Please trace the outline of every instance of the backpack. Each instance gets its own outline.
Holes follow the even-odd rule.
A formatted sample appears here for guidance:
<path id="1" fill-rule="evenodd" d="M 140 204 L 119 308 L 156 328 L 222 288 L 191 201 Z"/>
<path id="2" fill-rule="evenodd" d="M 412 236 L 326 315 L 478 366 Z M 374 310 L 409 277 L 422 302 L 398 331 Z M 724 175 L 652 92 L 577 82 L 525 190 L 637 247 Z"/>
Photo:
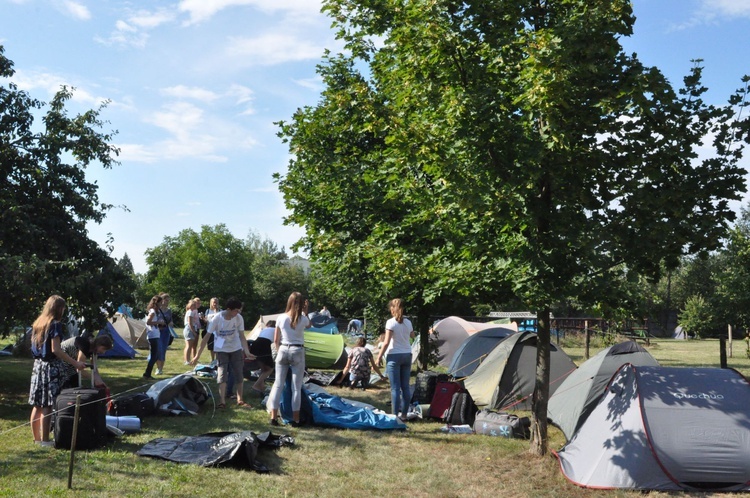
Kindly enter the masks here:
<path id="1" fill-rule="evenodd" d="M 463 390 L 453 394 L 450 407 L 445 415 L 444 420 L 447 424 L 454 425 L 473 425 L 474 423 L 477 409 L 470 395 L 467 391 Z"/>

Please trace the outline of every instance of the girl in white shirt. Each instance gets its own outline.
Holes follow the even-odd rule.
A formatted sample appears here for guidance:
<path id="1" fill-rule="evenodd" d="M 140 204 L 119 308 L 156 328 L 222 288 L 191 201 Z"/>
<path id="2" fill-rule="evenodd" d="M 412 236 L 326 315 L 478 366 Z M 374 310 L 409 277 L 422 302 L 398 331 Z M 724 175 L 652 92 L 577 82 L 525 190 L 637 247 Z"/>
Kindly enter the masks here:
<path id="1" fill-rule="evenodd" d="M 292 376 L 292 405 L 293 417 L 292 426 L 297 426 L 300 422 L 301 393 L 305 368 L 304 330 L 309 327 L 310 321 L 307 315 L 308 302 L 300 292 L 294 292 L 289 296 L 285 312 L 277 318 L 274 337 L 274 342 L 277 352 L 275 371 L 275 379 L 268 402 L 268 406 L 270 410 L 271 425 L 279 425 L 278 416 L 283 389 L 287 378 L 287 373 L 291 368 Z"/>
<path id="2" fill-rule="evenodd" d="M 411 397 L 409 385 L 412 359 L 410 341 L 414 336 L 413 326 L 409 319 L 404 317 L 404 303 L 402 299 L 396 298 L 390 301 L 389 306 L 392 317 L 386 323 L 384 340 L 375 363 L 381 366 L 382 358 L 387 353 L 386 372 L 390 382 L 391 392 L 391 401 L 392 413 L 401 417 L 405 421 Z"/>

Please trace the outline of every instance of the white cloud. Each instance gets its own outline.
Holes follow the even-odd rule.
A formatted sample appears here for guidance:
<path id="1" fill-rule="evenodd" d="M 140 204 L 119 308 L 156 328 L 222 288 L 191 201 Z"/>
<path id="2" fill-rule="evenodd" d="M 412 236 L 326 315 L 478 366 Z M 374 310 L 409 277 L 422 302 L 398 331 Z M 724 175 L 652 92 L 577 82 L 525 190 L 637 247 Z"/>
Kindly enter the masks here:
<path id="1" fill-rule="evenodd" d="M 203 102 L 212 102 L 219 98 L 217 94 L 209 90 L 195 87 L 189 87 L 181 85 L 165 88 L 159 91 L 164 95 L 179 99 L 191 99 Z"/>
<path id="2" fill-rule="evenodd" d="M 296 79 L 292 81 L 302 87 L 318 92 L 322 91 L 324 88 L 322 77 L 318 76 L 310 78 L 304 79 Z"/>
<path id="3" fill-rule="evenodd" d="M 95 41 L 107 45 L 113 45 L 128 46 L 136 48 L 144 48 L 149 38 L 148 31 L 156 28 L 160 26 L 174 21 L 176 17 L 176 13 L 165 9 L 160 9 L 156 11 L 139 10 L 132 13 L 124 19 L 120 19 L 115 22 L 115 27 L 111 34 L 107 38 L 99 37 L 95 37 Z"/>
<path id="4" fill-rule="evenodd" d="M 97 96 L 82 88 L 77 86 L 76 82 L 67 80 L 62 76 L 55 74 L 43 72 L 18 70 L 14 76 L 13 81 L 19 88 L 32 94 L 36 89 L 47 94 L 39 99 L 51 99 L 64 85 L 72 90 L 72 102 L 88 107 L 97 107 L 103 103 L 106 99 L 105 97 Z"/>
<path id="5" fill-rule="evenodd" d="M 88 8 L 81 3 L 70 0 L 66 0 L 57 3 L 57 8 L 66 15 L 75 19 L 86 21 L 91 19 L 91 14 Z"/>
<path id="6" fill-rule="evenodd" d="M 178 6 L 178 10 L 187 13 L 191 19 L 186 24 L 200 23 L 209 19 L 222 10 L 229 8 L 246 6 L 253 7 L 267 13 L 271 13 L 280 11 L 292 16 L 303 18 L 313 15 L 318 15 L 321 8 L 321 0 L 181 0 Z"/>
<path id="7" fill-rule="evenodd" d="M 707 13 L 714 13 L 721 15 L 735 17 L 750 17 L 750 3 L 746 0 L 702 0 L 702 10 Z"/>
<path id="8" fill-rule="evenodd" d="M 252 104 L 254 101 L 254 92 L 250 88 L 237 84 L 232 84 L 227 92 L 227 97 L 234 99 L 238 106 L 244 106 L 244 109 L 241 113 L 241 115 L 250 115 L 255 114 L 255 110 Z"/>
<path id="9" fill-rule="evenodd" d="M 274 33 L 271 33 L 252 38 L 230 37 L 227 49 L 229 55 L 252 64 L 265 65 L 272 65 L 295 61 L 318 60 L 324 52 L 324 47 L 309 41 L 299 39 L 293 34 L 286 35 Z"/>
<path id="10" fill-rule="evenodd" d="M 165 105 L 157 111 L 143 117 L 144 122 L 162 130 L 167 137 L 149 144 L 135 144 L 129 143 L 117 144 L 121 151 L 119 160 L 146 163 L 153 163 L 161 161 L 171 161 L 190 158 L 207 162 L 222 163 L 228 161 L 229 154 L 239 149 L 247 150 L 256 147 L 258 143 L 249 131 L 237 124 L 214 116 L 195 104 L 183 101 L 177 101 Z"/>
<path id="11" fill-rule="evenodd" d="M 719 20 L 723 21 L 730 20 L 734 18 L 750 18 L 750 1 L 746 0 L 701 0 L 700 4 L 687 20 L 679 24 L 672 25 L 671 30 L 675 31 L 689 29 L 696 26 L 710 24 L 716 24 Z"/>
<path id="12" fill-rule="evenodd" d="M 152 29 L 172 22 L 175 20 L 176 16 L 174 12 L 164 9 L 160 9 L 154 12 L 142 10 L 138 11 L 130 16 L 127 20 L 134 25 L 144 29 Z"/>

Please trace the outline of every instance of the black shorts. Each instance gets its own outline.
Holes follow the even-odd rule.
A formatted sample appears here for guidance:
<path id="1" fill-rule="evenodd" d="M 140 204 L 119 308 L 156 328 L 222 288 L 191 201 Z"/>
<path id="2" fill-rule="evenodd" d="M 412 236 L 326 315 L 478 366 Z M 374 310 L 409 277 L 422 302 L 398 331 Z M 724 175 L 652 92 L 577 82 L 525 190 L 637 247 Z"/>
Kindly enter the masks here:
<path id="1" fill-rule="evenodd" d="M 264 338 L 258 338 L 250 345 L 250 353 L 257 357 L 257 361 L 267 366 L 272 367 L 275 365 L 272 357 L 272 351 L 271 349 L 272 341 Z"/>

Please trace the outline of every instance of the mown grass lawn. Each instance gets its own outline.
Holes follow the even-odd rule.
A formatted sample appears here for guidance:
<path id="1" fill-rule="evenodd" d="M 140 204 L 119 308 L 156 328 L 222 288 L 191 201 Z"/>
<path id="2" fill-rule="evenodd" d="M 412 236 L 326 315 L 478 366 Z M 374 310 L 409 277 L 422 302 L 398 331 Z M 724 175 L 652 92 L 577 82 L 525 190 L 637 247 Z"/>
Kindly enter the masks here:
<path id="1" fill-rule="evenodd" d="M 297 445 L 276 450 L 261 450 L 258 459 L 271 469 L 270 474 L 178 464 L 136 456 L 136 451 L 153 438 L 195 435 L 209 432 L 251 430 L 259 434 L 270 429 L 266 412 L 258 407 L 258 399 L 247 396 L 257 409 L 247 410 L 232 407 L 216 412 L 210 400 L 196 417 L 150 417 L 144 420 L 141 432 L 113 440 L 105 449 L 76 453 L 72 491 L 67 489 L 69 452 L 33 446 L 28 421 L 30 410 L 27 401 L 32 360 L 0 356 L 0 496 L 203 497 L 223 496 L 418 497 L 465 497 L 488 496 L 520 497 L 643 496 L 641 492 L 587 490 L 572 485 L 563 477 L 552 454 L 539 459 L 528 454 L 528 442 L 471 435 L 442 434 L 440 421 L 411 422 L 407 431 L 393 432 L 358 431 L 309 427 L 273 431 L 293 434 Z M 664 366 L 719 366 L 719 342 L 714 340 L 696 341 L 655 340 L 648 349 Z M 145 354 L 130 360 L 103 360 L 99 369 L 115 395 L 130 389 L 147 390 L 141 376 L 145 367 Z M 329 392 L 370 403 L 386 410 L 389 392 L 386 386 L 362 392 L 331 388 Z M 183 373 L 187 367 L 182 366 L 182 340 L 176 340 L 169 352 L 165 370 L 168 375 Z M 734 355 L 728 365 L 750 375 L 750 360 L 746 358 L 744 342 L 734 341 Z M 578 339 L 567 338 L 561 341 L 564 348 L 579 365 L 585 355 Z M 550 449 L 557 449 L 565 442 L 561 432 L 550 427 Z M 603 345 L 594 343 L 590 355 L 597 353 Z M 648 496 L 681 496 L 676 494 L 652 493 Z"/>

